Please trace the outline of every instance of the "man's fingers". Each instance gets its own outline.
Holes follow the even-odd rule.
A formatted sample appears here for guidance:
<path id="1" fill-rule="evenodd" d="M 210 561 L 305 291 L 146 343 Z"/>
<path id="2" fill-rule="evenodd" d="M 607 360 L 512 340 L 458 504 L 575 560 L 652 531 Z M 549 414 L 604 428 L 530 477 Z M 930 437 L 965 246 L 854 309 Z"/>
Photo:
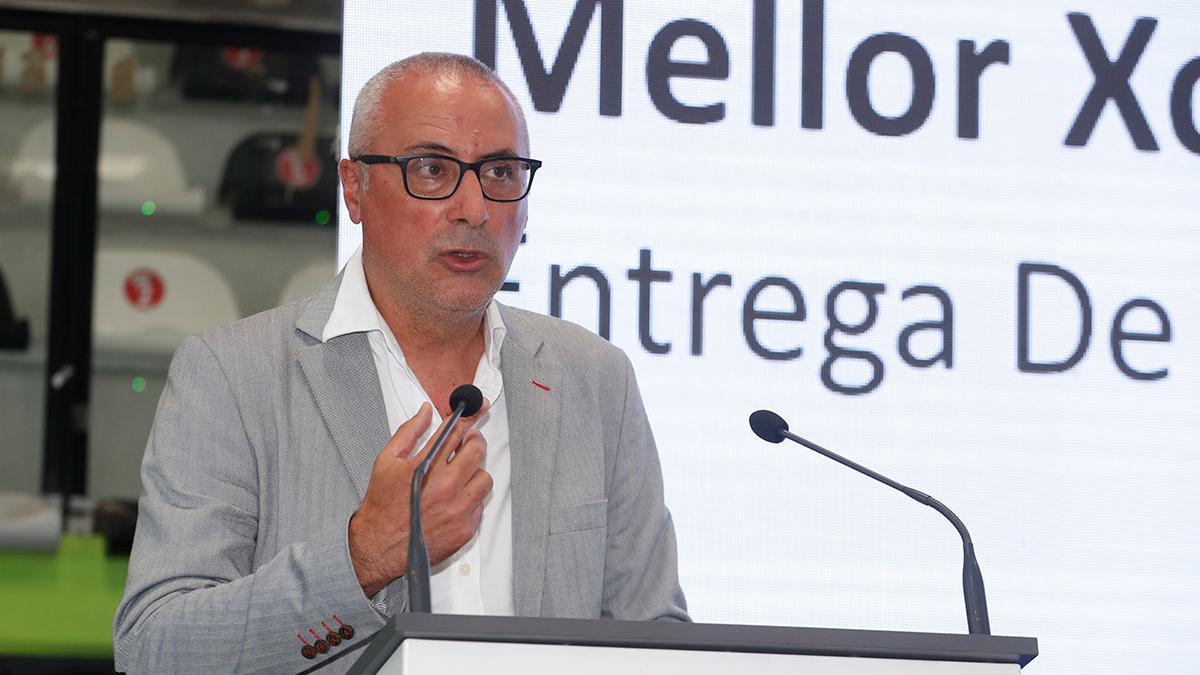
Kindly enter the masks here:
<path id="1" fill-rule="evenodd" d="M 396 445 L 396 457 L 412 457 L 412 461 L 419 464 L 432 450 L 437 439 L 441 435 L 451 417 L 445 418 L 428 440 L 420 452 L 413 455 L 412 450 L 419 438 L 428 428 L 432 412 L 432 406 L 426 401 L 414 417 L 399 428 L 393 438 L 389 443 L 389 447 Z M 439 465 L 446 463 L 461 446 L 465 437 L 481 419 L 490 407 L 490 402 L 485 398 L 479 412 L 471 418 L 462 419 L 449 434 L 439 452 L 447 460 L 440 462 L 436 461 L 432 463 L 427 477 L 436 472 Z M 408 425 L 412 425 L 415 433 L 402 435 Z M 419 418 L 424 421 L 418 425 L 413 422 Z"/>
<path id="2" fill-rule="evenodd" d="M 447 464 L 457 457 L 463 446 L 471 436 L 479 436 L 485 449 L 487 444 L 477 429 L 490 407 L 490 403 L 485 397 L 480 409 L 475 415 L 460 422 L 456 430 L 461 429 L 463 433 L 454 438 L 448 439 L 445 448 L 443 461 L 434 464 Z"/>
<path id="3" fill-rule="evenodd" d="M 429 403 L 423 403 L 415 415 L 400 425 L 385 447 L 385 451 L 381 455 L 395 458 L 406 457 L 411 453 L 417 442 L 428 428 L 432 417 L 432 408 Z"/>
<path id="4" fill-rule="evenodd" d="M 471 426 L 466 420 L 461 420 L 448 434 L 439 452 L 439 457 L 448 457 L 461 444 L 463 436 L 467 433 Z M 435 433 L 430 437 L 425 446 L 414 461 L 423 461 L 432 450 L 437 440 L 443 432 L 452 416 L 448 416 L 442 422 Z M 431 464 L 427 477 L 431 477 L 437 470 L 437 466 L 445 462 L 435 460 Z"/>
<path id="5" fill-rule="evenodd" d="M 471 432 L 488 406 L 486 398 L 480 412 L 471 418 L 460 418 L 459 422 L 449 434 L 439 453 L 439 459 L 432 463 L 429 472 L 429 476 L 439 472 L 439 466 L 447 463 L 454 454 L 459 450 L 467 434 Z M 437 434 L 433 436 L 421 454 L 422 459 L 431 450 L 433 443 L 444 427 L 446 422 L 444 421 Z M 451 418 L 447 417 L 447 421 Z"/>
<path id="6" fill-rule="evenodd" d="M 487 442 L 480 431 L 472 428 L 464 437 L 453 457 L 453 463 L 448 455 L 445 463 L 452 464 L 452 470 L 461 476 L 460 480 L 464 481 L 477 469 L 482 466 L 486 455 Z"/>
<path id="7" fill-rule="evenodd" d="M 430 435 L 425 444 L 418 453 L 413 454 L 411 457 L 413 462 L 418 464 L 424 460 L 433 447 L 436 441 L 441 435 L 448 423 L 450 418 L 448 417 L 441 421 L 434 433 Z M 422 405 L 430 405 L 428 402 Z"/>
<path id="8" fill-rule="evenodd" d="M 479 508 L 482 508 L 482 502 L 492 489 L 493 485 L 493 478 L 488 472 L 479 468 L 467 482 L 463 489 L 463 492 L 469 500 L 479 503 Z"/>

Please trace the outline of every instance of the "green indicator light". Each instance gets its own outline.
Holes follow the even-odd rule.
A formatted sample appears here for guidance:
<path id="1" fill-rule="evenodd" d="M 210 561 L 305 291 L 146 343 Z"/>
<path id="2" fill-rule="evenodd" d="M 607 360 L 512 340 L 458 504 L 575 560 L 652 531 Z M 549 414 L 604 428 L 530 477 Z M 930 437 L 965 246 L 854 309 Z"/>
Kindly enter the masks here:
<path id="1" fill-rule="evenodd" d="M 156 207 L 155 203 L 152 201 L 144 201 L 141 206 L 141 213 L 145 216 L 151 216 L 155 213 Z"/>
<path id="2" fill-rule="evenodd" d="M 321 210 L 316 213 L 315 218 L 316 224 L 324 226 L 330 222 L 331 216 L 329 212 L 325 210 Z"/>
<path id="3" fill-rule="evenodd" d="M 141 393 L 145 391 L 146 387 L 146 382 L 145 378 L 139 376 L 134 378 L 131 383 L 132 390 L 136 393 Z"/>

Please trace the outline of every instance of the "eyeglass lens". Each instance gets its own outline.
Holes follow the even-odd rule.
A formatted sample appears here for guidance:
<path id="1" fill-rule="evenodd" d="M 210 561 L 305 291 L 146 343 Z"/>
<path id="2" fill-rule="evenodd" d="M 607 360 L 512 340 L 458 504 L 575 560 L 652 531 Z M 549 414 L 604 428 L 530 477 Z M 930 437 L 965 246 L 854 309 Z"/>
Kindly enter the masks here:
<path id="1" fill-rule="evenodd" d="M 419 157 L 408 160 L 406 168 L 407 188 L 414 196 L 430 198 L 442 198 L 451 196 L 459 182 L 460 165 L 450 159 L 435 157 Z M 528 190 L 532 172 L 529 162 L 516 159 L 497 159 L 484 162 L 479 166 L 478 175 L 483 194 L 488 198 L 500 200 L 512 200 L 522 198 Z"/>

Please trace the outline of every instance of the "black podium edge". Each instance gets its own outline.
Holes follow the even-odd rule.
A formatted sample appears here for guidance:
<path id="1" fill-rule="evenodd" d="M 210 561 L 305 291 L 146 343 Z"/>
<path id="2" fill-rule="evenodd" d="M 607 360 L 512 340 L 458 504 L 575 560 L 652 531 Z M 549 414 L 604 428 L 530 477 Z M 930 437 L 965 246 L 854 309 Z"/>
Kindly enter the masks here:
<path id="1" fill-rule="evenodd" d="M 462 641 L 667 649 L 753 653 L 765 653 L 1016 664 L 1023 667 L 1038 655 L 1037 638 L 978 635 L 769 626 L 514 617 L 470 616 L 438 614 L 402 614 L 393 616 L 375 636 L 349 672 L 353 675 L 375 675 L 406 638 Z"/>

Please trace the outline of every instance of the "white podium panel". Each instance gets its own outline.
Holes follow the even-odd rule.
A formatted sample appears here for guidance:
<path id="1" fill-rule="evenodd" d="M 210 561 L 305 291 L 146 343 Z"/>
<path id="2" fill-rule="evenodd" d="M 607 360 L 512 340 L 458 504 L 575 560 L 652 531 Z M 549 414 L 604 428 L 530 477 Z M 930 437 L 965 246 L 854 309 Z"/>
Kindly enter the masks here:
<path id="1" fill-rule="evenodd" d="M 728 675 L 732 673 L 753 673 L 757 675 L 929 675 L 1017 675 L 1021 669 L 1017 664 L 952 662 L 909 659 L 857 658 L 792 654 L 739 653 L 656 649 L 421 639 L 406 639 L 377 673 L 381 675 L 424 675 L 436 673 L 487 673 L 491 675 L 610 675 L 614 673 L 713 675 Z"/>

